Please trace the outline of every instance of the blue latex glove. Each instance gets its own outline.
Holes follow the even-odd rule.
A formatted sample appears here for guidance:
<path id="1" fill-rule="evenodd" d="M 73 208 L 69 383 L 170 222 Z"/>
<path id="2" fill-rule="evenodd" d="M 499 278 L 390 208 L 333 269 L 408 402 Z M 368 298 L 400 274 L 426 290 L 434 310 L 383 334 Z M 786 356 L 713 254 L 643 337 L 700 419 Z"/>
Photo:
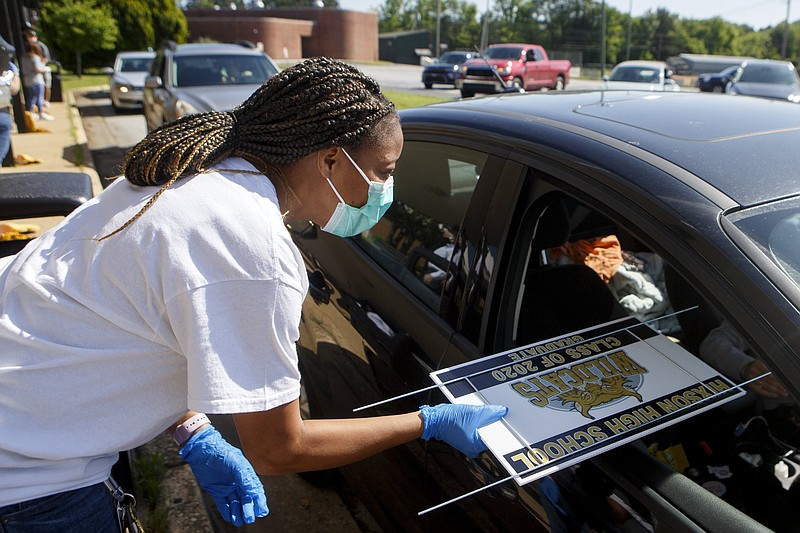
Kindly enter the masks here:
<path id="1" fill-rule="evenodd" d="M 255 471 L 239 449 L 229 444 L 212 425 L 196 432 L 181 449 L 179 453 L 190 466 L 193 473 L 204 490 L 212 496 L 222 517 L 236 526 L 254 522 L 256 517 L 266 516 L 269 511 L 263 486 Z"/>
<path id="2" fill-rule="evenodd" d="M 478 434 L 477 429 L 500 419 L 507 413 L 508 407 L 497 405 L 478 406 L 457 404 L 441 404 L 432 407 L 424 404 L 420 409 L 424 423 L 424 431 L 421 439 L 427 440 L 434 438 L 445 442 L 469 457 L 475 457 L 487 448 Z"/>

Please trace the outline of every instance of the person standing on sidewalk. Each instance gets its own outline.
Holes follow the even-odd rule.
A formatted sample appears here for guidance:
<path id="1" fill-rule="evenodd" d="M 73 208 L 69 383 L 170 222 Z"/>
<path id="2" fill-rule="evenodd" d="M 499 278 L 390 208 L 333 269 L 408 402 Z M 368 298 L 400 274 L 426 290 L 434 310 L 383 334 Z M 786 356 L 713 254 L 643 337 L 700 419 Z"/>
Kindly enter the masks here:
<path id="1" fill-rule="evenodd" d="M 27 42 L 25 46 L 25 52 L 20 59 L 21 65 L 22 78 L 26 91 L 26 109 L 31 115 L 33 119 L 54 120 L 54 117 L 45 112 L 44 107 L 44 98 L 45 88 L 44 73 L 49 72 L 50 68 L 45 63 L 41 47 L 36 43 Z"/>
<path id="2" fill-rule="evenodd" d="M 124 176 L 13 257 L 0 262 L 0 518 L 4 532 L 23 531 L 35 520 L 54 530 L 69 530 L 77 524 L 98 533 L 115 529 L 110 497 L 101 488 L 119 451 L 140 446 L 168 427 L 175 427 L 181 454 L 204 486 L 219 487 L 233 473 L 253 466 L 258 473 L 270 475 L 338 467 L 419 438 L 443 440 L 472 458 L 486 449 L 476 429 L 500 419 L 508 410 L 502 406 L 435 405 L 400 415 L 334 420 L 302 420 L 299 407 L 300 381 L 296 348 L 302 304 L 309 286 L 305 264 L 286 227 L 285 220 L 310 220 L 331 234 L 347 238 L 374 226 L 392 203 L 393 170 L 404 145 L 399 116 L 373 79 L 343 62 L 318 57 L 278 72 L 233 111 L 188 115 L 151 132 L 125 156 Z M 226 461 L 231 449 L 205 419 L 205 413 L 232 414 L 247 460 Z M 253 512 L 254 502 L 247 497 L 233 503 Z"/>
<path id="3" fill-rule="evenodd" d="M 5 159 L 10 147 L 12 127 L 12 121 L 11 117 L 12 107 L 12 97 L 18 93 L 20 89 L 19 71 L 17 67 L 13 62 L 13 57 L 16 49 L 8 43 L 4 38 L 0 37 L 0 164 Z"/>
<path id="4" fill-rule="evenodd" d="M 53 60 L 49 47 L 43 42 L 39 40 L 36 31 L 31 28 L 28 28 L 22 32 L 26 41 L 34 44 L 38 44 L 42 51 L 42 58 L 46 66 Z M 43 75 L 45 87 L 44 94 L 44 100 L 43 105 L 45 109 L 48 109 L 50 105 L 52 78 L 51 70 L 48 69 Z"/>

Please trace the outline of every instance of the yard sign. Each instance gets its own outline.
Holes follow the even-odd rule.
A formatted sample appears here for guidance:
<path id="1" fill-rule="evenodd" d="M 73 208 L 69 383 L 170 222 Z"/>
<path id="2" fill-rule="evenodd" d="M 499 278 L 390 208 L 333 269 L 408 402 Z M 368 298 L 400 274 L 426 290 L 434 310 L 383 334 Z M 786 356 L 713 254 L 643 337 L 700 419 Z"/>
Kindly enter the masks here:
<path id="1" fill-rule="evenodd" d="M 479 433 L 491 451 L 520 485 L 527 483 L 729 401 L 744 394 L 736 385 L 676 343 L 633 318 L 625 318 L 432 373 L 431 377 L 454 404 L 500 404 L 508 406 L 509 411 L 504 420 L 482 428 Z"/>

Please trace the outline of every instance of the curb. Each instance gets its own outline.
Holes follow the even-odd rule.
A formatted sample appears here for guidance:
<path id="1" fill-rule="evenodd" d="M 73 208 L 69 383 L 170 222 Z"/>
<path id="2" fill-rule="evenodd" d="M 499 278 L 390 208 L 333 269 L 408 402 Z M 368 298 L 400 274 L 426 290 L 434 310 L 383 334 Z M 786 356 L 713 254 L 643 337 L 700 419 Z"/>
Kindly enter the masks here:
<path id="1" fill-rule="evenodd" d="M 73 93 L 78 92 L 83 92 L 89 90 L 95 90 L 95 88 L 87 87 L 89 88 L 74 89 L 66 92 L 66 99 L 68 118 L 73 129 L 76 144 L 80 146 L 83 164 L 77 166 L 81 171 L 90 175 L 92 183 L 93 194 L 96 196 L 103 190 L 99 175 L 96 170 L 94 161 L 88 144 L 88 140 L 85 131 L 83 127 L 82 118 Z"/>

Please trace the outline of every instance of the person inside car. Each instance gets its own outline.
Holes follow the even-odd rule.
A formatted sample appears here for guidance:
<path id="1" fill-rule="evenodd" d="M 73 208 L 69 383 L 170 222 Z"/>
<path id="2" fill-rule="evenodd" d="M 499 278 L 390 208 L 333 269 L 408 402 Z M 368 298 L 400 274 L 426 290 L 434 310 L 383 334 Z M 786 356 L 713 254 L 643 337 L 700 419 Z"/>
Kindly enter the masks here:
<path id="1" fill-rule="evenodd" d="M 232 482 L 251 488 L 230 504 L 250 520 L 267 512 L 261 484 L 250 483 L 250 464 L 263 475 L 333 468 L 418 438 L 443 440 L 473 458 L 485 448 L 476 429 L 506 415 L 505 406 L 423 405 L 419 411 L 391 416 L 334 420 L 302 420 L 299 407 L 300 381 L 296 351 L 302 302 L 309 287 L 305 265 L 286 228 L 284 220 L 311 220 L 325 231 L 346 238 L 374 226 L 392 201 L 392 171 L 404 145 L 398 115 L 375 81 L 343 62 L 316 57 L 279 72 L 235 110 L 185 116 L 152 132 L 126 154 L 124 176 L 14 256 L 0 260 L 0 520 L 4 528 L 21 531 L 34 522 L 51 530 L 113 531 L 118 528 L 111 494 L 103 486 L 120 451 L 140 446 L 169 427 L 175 427 L 182 454 L 205 489 L 229 493 Z M 247 460 L 206 422 L 205 412 L 232 414 Z"/>

